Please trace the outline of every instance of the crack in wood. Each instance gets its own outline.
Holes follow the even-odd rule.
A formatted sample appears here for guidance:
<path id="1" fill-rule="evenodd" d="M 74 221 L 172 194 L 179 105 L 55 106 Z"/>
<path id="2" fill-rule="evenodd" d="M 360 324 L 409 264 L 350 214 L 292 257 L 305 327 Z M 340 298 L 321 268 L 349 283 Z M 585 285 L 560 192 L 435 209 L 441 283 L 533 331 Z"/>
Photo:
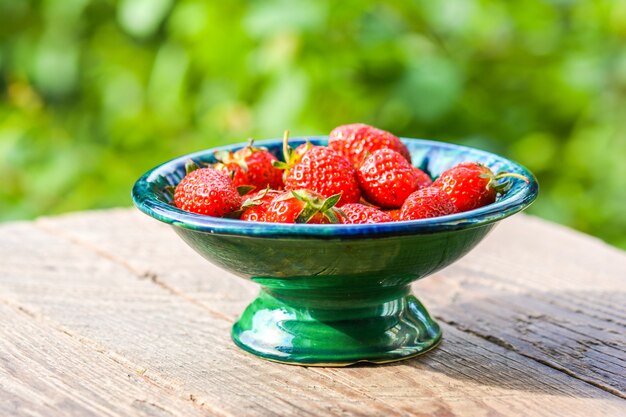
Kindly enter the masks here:
<path id="1" fill-rule="evenodd" d="M 535 361 L 540 364 L 547 366 L 557 371 L 564 373 L 569 376 L 623 399 L 626 399 L 626 394 L 610 386 L 604 385 L 571 371 L 568 369 L 556 363 L 537 357 L 528 354 L 518 349 L 509 343 L 499 338 L 492 335 L 487 335 L 461 325 L 453 321 L 449 321 L 440 316 L 435 316 L 436 319 L 456 328 L 458 330 L 480 338 Z"/>

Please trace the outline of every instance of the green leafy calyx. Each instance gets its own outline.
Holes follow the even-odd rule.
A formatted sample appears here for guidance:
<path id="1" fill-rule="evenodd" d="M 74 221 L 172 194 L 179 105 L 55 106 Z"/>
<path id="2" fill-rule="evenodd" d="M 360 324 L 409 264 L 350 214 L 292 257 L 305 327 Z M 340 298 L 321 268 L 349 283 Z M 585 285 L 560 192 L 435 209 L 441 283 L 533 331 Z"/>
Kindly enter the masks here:
<path id="1" fill-rule="evenodd" d="M 329 197 L 325 199 L 324 198 L 313 194 L 306 190 L 293 190 L 290 195 L 304 203 L 303 208 L 295 220 L 296 223 L 307 223 L 316 215 L 320 213 L 330 221 L 330 223 L 336 224 L 340 222 L 339 218 L 342 214 L 335 206 L 341 198 L 341 193 Z"/>

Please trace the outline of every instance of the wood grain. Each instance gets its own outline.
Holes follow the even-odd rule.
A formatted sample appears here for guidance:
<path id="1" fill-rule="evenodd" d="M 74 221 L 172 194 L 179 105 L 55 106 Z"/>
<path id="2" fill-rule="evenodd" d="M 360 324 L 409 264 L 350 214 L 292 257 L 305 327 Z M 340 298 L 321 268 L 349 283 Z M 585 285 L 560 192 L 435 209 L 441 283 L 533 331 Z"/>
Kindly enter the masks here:
<path id="1" fill-rule="evenodd" d="M 140 372 L 85 346 L 73 336 L 47 325 L 20 308 L 0 302 L 0 384 L 0 416 L 48 416 L 55 415 L 90 416 L 202 416 L 205 412 L 191 402 L 178 397 L 178 393 L 166 387 L 156 385 L 145 379 Z"/>
<path id="2" fill-rule="evenodd" d="M 104 210 L 78 214 L 39 219 L 35 224 L 39 227 L 89 249 L 104 257 L 122 265 L 131 273 L 143 276 L 176 295 L 187 297 L 192 303 L 197 303 L 214 314 L 234 319 L 259 291 L 257 285 L 237 277 L 213 265 L 197 254 L 177 236 L 169 226 L 158 222 L 135 210 L 123 209 Z"/>
<path id="3" fill-rule="evenodd" d="M 387 366 L 359 366 L 342 369 L 324 369 L 292 367 L 257 360 L 233 347 L 228 336 L 231 321 L 256 292 L 254 285 L 214 268 L 189 249 L 167 228 L 128 209 L 80 214 L 40 220 L 35 224 L 11 224 L 0 227 L 0 253 L 9 255 L 0 265 L 0 299 L 29 313 L 27 319 L 53 327 L 49 337 L 56 338 L 59 331 L 80 342 L 80 348 L 135 369 L 157 389 L 168 389 L 209 415 L 515 415 L 624 415 L 626 407 L 613 378 L 570 366 L 558 355 L 529 343 L 523 346 L 519 332 L 506 327 L 523 306 L 513 303 L 510 313 L 505 302 L 498 322 L 475 306 L 505 295 L 529 294 L 538 290 L 533 285 L 525 289 L 514 279 L 485 281 L 483 271 L 492 271 L 491 264 L 480 264 L 480 258 L 467 257 L 458 267 L 480 269 L 481 286 L 474 283 L 472 273 L 449 270 L 415 285 L 424 301 L 444 323 L 444 342 L 440 348 L 423 357 Z M 590 349 L 595 355 L 590 360 L 598 371 L 606 361 L 609 370 L 621 356 L 615 351 L 615 361 L 602 357 L 604 351 L 591 343 Z M 606 289 L 618 282 L 614 270 L 607 270 Z M 600 320 L 611 310 L 599 306 L 590 317 Z M 541 326 L 537 339 L 552 337 L 548 327 Z M 457 307 L 469 299 L 478 312 Z M 553 226 L 541 224 L 544 233 L 553 232 Z M 593 385 L 583 379 L 592 375 L 598 378 Z M 526 273 L 534 268 L 521 268 L 515 274 Z M 540 354 L 556 363 L 541 360 Z M 533 325 L 542 320 L 530 318 Z M 575 365 L 582 360 L 572 357 Z M 557 310 L 564 315 L 569 309 Z"/>
<path id="4" fill-rule="evenodd" d="M 268 364 L 240 351 L 229 340 L 230 322 L 213 315 L 182 297 L 175 296 L 143 275 L 134 275 L 124 267 L 80 246 L 57 237 L 26 223 L 0 227 L 0 253 L 11 251 L 11 256 L 1 265 L 0 292 L 5 300 L 19 306 L 33 315 L 43 317 L 93 349 L 128 362 L 132 368 L 141 370 L 144 377 L 158 385 L 170 386 L 185 397 L 205 408 L 213 415 L 216 409 L 223 415 L 241 416 L 244 410 L 246 415 L 328 415 L 332 407 L 340 408 L 350 415 L 360 415 L 362 402 L 368 398 L 345 385 L 303 368 L 278 366 Z M 398 415 L 389 405 L 370 400 L 371 415 Z"/>
<path id="5" fill-rule="evenodd" d="M 437 316 L 448 323 L 506 347 L 626 399 L 626 253 L 587 236 L 528 216 L 505 223 L 493 236 L 462 261 L 437 276 L 423 282 L 422 288 L 426 304 L 435 306 Z"/>

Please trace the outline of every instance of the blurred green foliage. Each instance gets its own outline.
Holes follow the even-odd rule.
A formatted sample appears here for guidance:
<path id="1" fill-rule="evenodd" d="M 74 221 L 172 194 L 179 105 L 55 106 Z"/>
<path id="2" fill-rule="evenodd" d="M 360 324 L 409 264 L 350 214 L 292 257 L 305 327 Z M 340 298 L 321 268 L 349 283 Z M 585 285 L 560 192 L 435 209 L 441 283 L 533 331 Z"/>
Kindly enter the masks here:
<path id="1" fill-rule="evenodd" d="M 129 192 L 134 179 L 155 164 L 190 151 L 254 137 L 277 137 L 288 127 L 293 135 L 326 134 L 336 125 L 362 120 L 400 135 L 462 143 L 494 151 L 519 160 L 537 173 L 543 191 L 530 212 L 575 227 L 626 249 L 626 0 L 476 0 L 416 1 L 392 0 L 385 2 L 313 0 L 218 1 L 192 0 L 62 0 L 30 1 L 0 0 L 0 220 L 17 219 L 74 210 L 130 204 Z"/>

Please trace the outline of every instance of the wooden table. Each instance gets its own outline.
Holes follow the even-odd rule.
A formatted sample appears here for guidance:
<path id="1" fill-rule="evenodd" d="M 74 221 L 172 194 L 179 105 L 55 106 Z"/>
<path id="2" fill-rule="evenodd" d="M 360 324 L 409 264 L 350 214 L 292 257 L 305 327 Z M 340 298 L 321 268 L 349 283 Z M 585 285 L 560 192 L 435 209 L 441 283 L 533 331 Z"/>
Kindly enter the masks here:
<path id="1" fill-rule="evenodd" d="M 413 289 L 442 325 L 445 340 L 436 350 L 418 358 L 382 366 L 363 365 L 344 368 L 305 368 L 266 362 L 239 350 L 229 340 L 230 325 L 258 290 L 255 285 L 216 268 L 195 254 L 166 226 L 131 209 L 115 209 L 0 225 L 0 416 L 60 416 L 64 415 L 141 416 L 402 416 L 626 416 L 626 254 L 595 239 L 533 217 L 518 215 L 502 223 L 481 245 L 455 265 L 415 284 Z"/>

